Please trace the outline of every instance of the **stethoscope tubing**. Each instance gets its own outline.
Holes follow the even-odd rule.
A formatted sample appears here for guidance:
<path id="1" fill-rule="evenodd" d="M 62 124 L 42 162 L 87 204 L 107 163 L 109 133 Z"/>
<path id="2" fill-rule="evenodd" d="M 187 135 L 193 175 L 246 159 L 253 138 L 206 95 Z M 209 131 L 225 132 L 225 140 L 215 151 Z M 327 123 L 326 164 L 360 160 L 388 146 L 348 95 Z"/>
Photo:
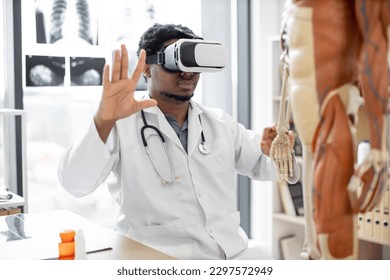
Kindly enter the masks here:
<path id="1" fill-rule="evenodd" d="M 143 110 L 141 110 L 141 113 L 144 125 L 141 129 L 141 136 L 144 147 L 147 147 L 148 145 L 145 136 L 144 130 L 148 128 L 149 128 L 155 131 L 158 135 L 164 144 L 165 144 L 165 138 L 162 134 L 160 130 L 156 127 L 147 123 L 145 115 Z"/>
<path id="2" fill-rule="evenodd" d="M 156 172 L 162 180 L 162 184 L 169 184 L 174 182 L 177 178 L 174 171 L 173 164 L 167 150 L 165 138 L 161 132 L 156 126 L 150 125 L 147 123 L 144 111 L 141 110 L 142 119 L 144 124 L 140 131 L 142 140 L 144 147 L 152 165 Z M 171 179 L 167 180 L 162 175 L 158 170 L 155 165 L 152 157 L 149 150 L 147 141 L 145 135 L 145 129 L 151 129 L 155 131 L 161 140 L 166 154 L 169 162 L 171 174 Z M 207 155 L 210 153 L 210 146 L 206 142 L 203 130 L 202 128 L 201 135 L 202 141 L 199 145 L 199 150 L 202 154 Z M 201 117 L 198 114 L 200 124 L 202 125 Z"/>
<path id="3" fill-rule="evenodd" d="M 144 124 L 142 128 L 141 129 L 141 136 L 144 147 L 147 147 L 148 145 L 145 136 L 144 130 L 148 128 L 149 128 L 155 131 L 158 135 L 163 143 L 165 144 L 165 138 L 161 132 L 156 126 L 150 125 L 147 123 L 144 111 L 142 109 L 141 112 L 143 123 Z M 202 141 L 200 145 L 202 145 L 203 149 L 199 148 L 199 149 L 201 153 L 206 155 L 210 153 L 209 149 L 204 147 L 209 146 L 207 145 L 206 144 L 206 140 L 204 135 L 203 128 L 201 132 L 201 137 Z M 198 115 L 199 121 L 202 127 L 202 123 L 200 115 Z"/>

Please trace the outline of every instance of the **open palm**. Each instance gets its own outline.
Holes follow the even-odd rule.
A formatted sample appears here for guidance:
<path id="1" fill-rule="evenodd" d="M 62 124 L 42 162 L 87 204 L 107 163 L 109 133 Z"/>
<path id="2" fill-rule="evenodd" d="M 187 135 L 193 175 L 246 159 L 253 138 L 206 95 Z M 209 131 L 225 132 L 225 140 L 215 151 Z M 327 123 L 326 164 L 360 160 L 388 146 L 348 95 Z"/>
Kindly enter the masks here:
<path id="1" fill-rule="evenodd" d="M 103 77 L 103 93 L 97 114 L 101 120 L 110 121 L 115 121 L 129 116 L 143 109 L 157 105 L 156 100 L 146 100 L 138 101 L 134 99 L 134 93 L 136 89 L 137 83 L 142 73 L 145 64 L 146 54 L 144 50 L 141 50 L 138 62 L 130 78 L 128 75 L 128 53 L 125 45 L 121 45 L 121 51 L 116 50 L 114 54 L 112 75 L 110 81 L 110 67 L 107 63 L 104 68 Z"/>

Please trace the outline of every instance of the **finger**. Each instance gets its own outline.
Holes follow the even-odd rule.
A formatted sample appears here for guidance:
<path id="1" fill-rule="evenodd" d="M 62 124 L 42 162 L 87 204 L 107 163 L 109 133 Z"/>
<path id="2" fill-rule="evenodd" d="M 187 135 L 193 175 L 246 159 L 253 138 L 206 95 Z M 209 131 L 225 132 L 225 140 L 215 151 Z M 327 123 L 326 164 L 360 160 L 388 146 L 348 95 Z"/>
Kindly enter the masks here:
<path id="1" fill-rule="evenodd" d="M 110 79 L 109 75 L 110 71 L 110 66 L 109 64 L 105 64 L 103 71 L 103 85 L 104 85 L 110 82 L 109 77 Z"/>
<path id="2" fill-rule="evenodd" d="M 287 153 L 286 149 L 283 149 L 282 157 L 283 173 L 284 178 L 288 173 L 288 162 Z"/>
<path id="3" fill-rule="evenodd" d="M 278 162 L 279 158 L 279 149 L 277 148 L 275 148 L 274 159 L 275 162 Z M 271 147 L 272 149 L 272 146 Z"/>
<path id="4" fill-rule="evenodd" d="M 138 81 L 140 77 L 143 72 L 143 69 L 145 65 L 146 55 L 145 49 L 144 51 L 143 48 L 140 52 L 138 61 L 136 66 L 131 76 L 131 79 L 135 81 Z"/>
<path id="5" fill-rule="evenodd" d="M 293 164 L 292 157 L 291 153 L 288 154 L 289 166 L 289 176 L 292 177 L 293 177 Z"/>
<path id="6" fill-rule="evenodd" d="M 263 131 L 264 136 L 265 135 L 270 133 L 271 129 L 271 127 L 265 127 Z"/>
<path id="7" fill-rule="evenodd" d="M 277 160 L 279 172 L 280 176 L 281 175 L 283 171 L 283 167 L 282 154 L 280 149 L 278 147 L 277 152 L 278 150 L 277 155 Z"/>
<path id="8" fill-rule="evenodd" d="M 113 64 L 111 81 L 114 82 L 115 82 L 119 81 L 120 77 L 120 67 L 121 69 L 120 63 L 121 65 L 120 56 L 120 52 L 119 50 L 115 50 L 113 56 Z"/>
<path id="9" fill-rule="evenodd" d="M 126 47 L 123 43 L 121 46 L 121 55 L 122 53 L 121 60 L 121 70 L 120 68 L 121 73 L 120 78 L 123 79 L 127 79 L 128 77 L 128 69 L 129 65 L 128 52 Z"/>
<path id="10" fill-rule="evenodd" d="M 271 127 L 265 127 L 263 131 L 262 139 L 264 140 L 268 138 L 271 131 Z"/>
<path id="11" fill-rule="evenodd" d="M 269 156 L 270 152 L 270 147 L 271 147 L 269 143 L 270 142 L 265 141 L 267 140 L 262 140 L 261 143 L 261 149 L 263 153 L 264 154 L 268 156 Z"/>
<path id="12" fill-rule="evenodd" d="M 270 157 L 273 159 L 275 159 L 276 152 L 275 145 L 271 145 L 270 150 Z"/>
<path id="13" fill-rule="evenodd" d="M 280 180 L 281 178 L 280 174 L 281 174 L 280 166 L 277 158 L 275 161 L 276 169 L 277 167 L 277 173 Z"/>
<path id="14" fill-rule="evenodd" d="M 277 130 L 275 125 L 271 125 L 273 126 L 266 127 L 264 128 L 263 133 L 263 139 L 269 138 L 273 139 L 275 138 L 277 134 Z"/>
<path id="15" fill-rule="evenodd" d="M 275 162 L 277 167 L 277 171 L 279 176 L 279 179 L 282 179 L 283 178 L 282 173 L 283 172 L 282 169 L 282 163 L 280 157 L 280 152 L 278 148 L 277 151 L 278 149 L 277 153 L 276 160 Z"/>

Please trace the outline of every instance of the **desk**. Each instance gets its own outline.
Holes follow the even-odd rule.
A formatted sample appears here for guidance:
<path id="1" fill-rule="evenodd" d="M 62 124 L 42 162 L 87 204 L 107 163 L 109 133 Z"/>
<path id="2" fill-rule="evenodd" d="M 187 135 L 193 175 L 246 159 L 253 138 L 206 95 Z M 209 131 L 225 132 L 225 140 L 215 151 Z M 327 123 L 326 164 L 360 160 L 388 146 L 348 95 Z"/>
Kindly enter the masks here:
<path id="1" fill-rule="evenodd" d="M 55 258 L 58 254 L 59 233 L 64 230 L 69 229 L 82 229 L 85 237 L 87 251 L 111 248 L 112 249 L 87 254 L 87 259 L 98 260 L 128 260 L 133 259 L 140 260 L 151 259 L 155 260 L 170 259 L 174 258 L 145 245 L 131 239 L 123 235 L 108 229 L 96 223 L 67 210 L 60 210 L 56 211 L 30 214 L 19 214 L 0 217 L 0 259 L 38 259 Z"/>

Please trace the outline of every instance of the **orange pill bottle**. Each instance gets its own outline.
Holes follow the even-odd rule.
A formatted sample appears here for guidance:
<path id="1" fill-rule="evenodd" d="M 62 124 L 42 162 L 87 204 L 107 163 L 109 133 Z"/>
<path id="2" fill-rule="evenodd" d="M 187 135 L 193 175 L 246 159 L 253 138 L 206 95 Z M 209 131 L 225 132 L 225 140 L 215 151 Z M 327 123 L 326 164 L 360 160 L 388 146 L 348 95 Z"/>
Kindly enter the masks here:
<path id="1" fill-rule="evenodd" d="M 75 256 L 75 231 L 73 230 L 66 230 L 60 233 L 61 242 L 59 244 L 59 260 L 74 260 Z"/>

